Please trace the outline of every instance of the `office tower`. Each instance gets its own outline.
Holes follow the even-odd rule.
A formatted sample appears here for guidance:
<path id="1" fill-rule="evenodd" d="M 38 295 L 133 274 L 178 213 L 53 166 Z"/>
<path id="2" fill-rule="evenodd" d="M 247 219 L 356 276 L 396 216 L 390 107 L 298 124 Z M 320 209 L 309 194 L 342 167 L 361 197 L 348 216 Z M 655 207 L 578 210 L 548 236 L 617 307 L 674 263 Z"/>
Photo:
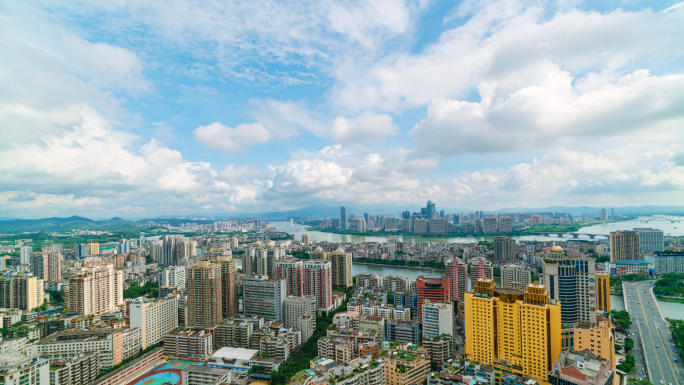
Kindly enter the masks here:
<path id="1" fill-rule="evenodd" d="M 485 217 L 482 222 L 483 224 L 483 232 L 486 233 L 493 233 L 497 232 L 498 229 L 497 220 L 495 217 Z"/>
<path id="2" fill-rule="evenodd" d="M 179 287 L 183 289 L 186 287 L 186 266 L 171 266 L 166 268 L 159 272 L 159 286 Z"/>
<path id="3" fill-rule="evenodd" d="M 411 215 L 410 211 L 405 211 L 401 213 L 401 218 L 404 219 L 411 219 Z"/>
<path id="4" fill-rule="evenodd" d="M 165 235 L 162 241 L 162 254 L 161 259 L 157 262 L 159 262 L 160 267 L 173 266 L 178 265 L 178 252 L 176 244 L 185 238 L 181 235 Z"/>
<path id="5" fill-rule="evenodd" d="M 221 274 L 221 304 L 222 318 L 230 318 L 236 316 L 238 313 L 239 302 L 238 295 L 238 282 L 237 261 L 230 256 L 218 256 L 213 262 L 219 265 Z"/>
<path id="6" fill-rule="evenodd" d="M 642 251 L 655 252 L 664 251 L 664 244 L 663 231 L 658 229 L 646 228 L 634 228 L 634 231 L 638 233 L 640 242 L 640 248 Z"/>
<path id="7" fill-rule="evenodd" d="M 454 310 L 452 302 L 436 302 L 426 299 L 421 303 L 422 309 L 422 313 L 423 337 L 430 338 L 445 334 L 449 335 L 453 335 L 453 330 Z"/>
<path id="8" fill-rule="evenodd" d="M 315 296 L 317 300 L 317 307 L 320 309 L 327 310 L 331 308 L 332 304 L 332 263 L 320 260 L 310 260 L 304 262 L 304 294 L 308 296 Z"/>
<path id="9" fill-rule="evenodd" d="M 456 257 L 451 260 L 446 262 L 445 266 L 446 270 L 446 275 L 449 279 L 450 285 L 450 294 L 452 300 L 458 300 L 459 302 L 463 302 L 465 292 L 467 291 L 468 281 L 468 267 L 466 262 Z"/>
<path id="10" fill-rule="evenodd" d="M 602 220 L 607 220 L 607 211 L 605 209 L 601 209 L 599 212 L 599 219 Z"/>
<path id="11" fill-rule="evenodd" d="M 525 266 L 519 265 L 505 265 L 501 267 L 501 276 L 502 288 L 511 288 L 520 290 L 524 291 L 528 284 L 532 283 L 531 278 L 531 270 Z"/>
<path id="12" fill-rule="evenodd" d="M 287 297 L 286 290 L 286 282 L 282 280 L 269 279 L 265 276 L 257 276 L 253 275 L 243 277 L 243 301 L 244 315 L 247 317 L 251 316 L 262 317 L 268 320 L 284 321 L 285 301 Z"/>
<path id="13" fill-rule="evenodd" d="M 360 217 L 361 218 L 353 218 L 349 219 L 348 224 L 348 228 L 349 230 L 362 232 L 366 231 L 366 222 L 364 218 Z"/>
<path id="14" fill-rule="evenodd" d="M 0 276 L 0 307 L 8 309 L 20 309 L 25 311 L 29 311 L 43 304 L 43 280 L 35 277 L 20 275 L 14 276 Z M 5 325 L 6 329 L 11 325 Z"/>
<path id="15" fill-rule="evenodd" d="M 296 258 L 287 257 L 277 262 L 277 279 L 286 281 L 286 292 L 287 296 L 291 296 L 302 297 L 304 294 L 304 276 L 303 261 Z"/>
<path id="16" fill-rule="evenodd" d="M 428 219 L 420 218 L 415 218 L 413 221 L 413 232 L 417 234 L 424 234 L 429 232 L 429 226 L 430 222 Z"/>
<path id="17" fill-rule="evenodd" d="M 471 279 L 476 280 L 482 278 L 487 278 L 492 279 L 494 278 L 493 273 L 493 267 L 491 262 L 482 257 L 478 257 L 471 260 Z"/>
<path id="18" fill-rule="evenodd" d="M 293 328 L 302 332 L 302 342 L 306 342 L 316 329 L 316 296 L 295 297 L 293 296 L 288 296 L 285 302 L 285 328 Z"/>
<path id="19" fill-rule="evenodd" d="M 530 284 L 524 292 L 516 289 L 498 289 L 491 279 L 479 279 L 472 290 L 465 294 L 465 327 L 466 339 L 465 352 L 468 358 L 481 364 L 493 366 L 497 371 L 504 370 L 523 376 L 527 376 L 545 383 L 553 362 L 558 358 L 561 348 L 561 306 L 548 298 L 548 293 L 543 285 Z"/>
<path id="20" fill-rule="evenodd" d="M 611 216 L 610 214 L 611 219 L 615 219 L 615 217 L 614 208 L 611 208 Z"/>
<path id="21" fill-rule="evenodd" d="M 331 228 L 336 229 L 342 228 L 341 227 L 341 222 L 340 218 L 331 218 Z"/>
<path id="22" fill-rule="evenodd" d="M 123 272 L 114 270 L 114 265 L 109 265 L 83 268 L 74 275 L 69 278 L 69 288 L 68 305 L 70 312 L 74 312 L 82 315 L 88 315 L 117 310 L 118 306 L 124 303 L 123 296 L 123 285 L 124 281 Z"/>
<path id="23" fill-rule="evenodd" d="M 558 246 L 553 246 L 543 262 L 544 270 L 544 283 L 548 291 L 550 299 L 561 302 L 561 320 L 563 325 L 574 326 L 580 321 L 596 322 L 596 290 L 595 259 L 584 257 L 566 257 L 562 248 Z"/>
<path id="24" fill-rule="evenodd" d="M 140 328 L 142 331 L 142 350 L 163 340 L 165 334 L 178 327 L 178 298 L 175 296 L 167 296 L 169 297 L 150 300 L 142 298 L 138 298 L 130 303 L 130 328 Z"/>
<path id="25" fill-rule="evenodd" d="M 23 264 L 29 264 L 30 262 L 30 256 L 33 250 L 31 246 L 23 246 L 21 247 L 20 248 L 20 263 Z"/>
<path id="26" fill-rule="evenodd" d="M 496 236 L 493 241 L 494 245 L 494 260 L 498 262 L 512 262 L 516 260 L 516 254 L 517 248 L 515 239 L 511 239 L 506 236 Z"/>
<path id="27" fill-rule="evenodd" d="M 597 299 L 596 304 L 596 309 L 603 312 L 610 313 L 611 309 L 610 300 L 610 277 L 605 273 L 596 273 L 595 277 L 596 279 L 596 295 Z"/>
<path id="28" fill-rule="evenodd" d="M 150 257 L 152 260 L 158 263 L 162 260 L 163 252 L 163 242 L 158 240 L 154 241 L 149 242 Z"/>
<path id="29" fill-rule="evenodd" d="M 508 216 L 503 216 L 498 219 L 498 231 L 502 233 L 507 233 L 512 231 L 512 222 L 510 217 Z"/>
<path id="30" fill-rule="evenodd" d="M 436 302 L 450 302 L 450 294 L 449 290 L 450 286 L 449 278 L 445 277 L 435 278 L 427 278 L 423 276 L 419 276 L 416 281 L 418 301 L 418 319 L 421 323 L 423 320 L 423 304 L 426 299 Z"/>
<path id="31" fill-rule="evenodd" d="M 340 225 L 341 229 L 345 230 L 348 228 L 347 225 L 347 211 L 345 206 L 341 206 L 340 209 Z"/>
<path id="32" fill-rule="evenodd" d="M 220 266 L 207 261 L 200 261 L 188 267 L 186 288 L 187 292 L 187 327 L 192 328 L 210 328 L 216 326 L 222 319 L 222 307 L 221 270 Z"/>
<path id="33" fill-rule="evenodd" d="M 401 228 L 402 232 L 407 233 L 413 232 L 412 226 L 411 223 L 412 222 L 410 218 L 408 219 L 404 218 L 400 220 L 401 226 Z"/>
<path id="34" fill-rule="evenodd" d="M 370 223 L 369 219 L 369 215 L 368 213 L 364 213 L 364 219 L 367 225 L 368 224 Z"/>
<path id="35" fill-rule="evenodd" d="M 308 234 L 302 234 L 301 240 L 302 238 L 302 244 L 307 245 L 310 243 L 310 238 Z"/>
<path id="36" fill-rule="evenodd" d="M 622 261 L 630 261 L 643 260 L 641 253 L 640 240 L 639 232 L 632 231 L 620 230 L 610 233 L 610 246 L 611 262 Z"/>
<path id="37" fill-rule="evenodd" d="M 436 205 L 434 204 L 430 201 L 427 202 L 426 211 L 426 216 L 428 220 L 432 219 L 435 215 L 436 211 Z"/>
<path id="38" fill-rule="evenodd" d="M 353 287 L 352 268 L 352 254 L 346 252 L 340 248 L 339 248 L 329 256 L 332 268 L 332 287 L 339 288 L 345 289 Z"/>

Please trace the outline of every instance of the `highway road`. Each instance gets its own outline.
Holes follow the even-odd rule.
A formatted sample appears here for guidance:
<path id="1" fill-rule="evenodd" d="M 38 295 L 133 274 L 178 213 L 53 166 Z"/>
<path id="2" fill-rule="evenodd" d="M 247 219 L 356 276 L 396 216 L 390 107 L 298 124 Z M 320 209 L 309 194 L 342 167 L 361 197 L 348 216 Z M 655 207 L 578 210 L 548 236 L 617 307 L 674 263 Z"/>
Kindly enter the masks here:
<path id="1" fill-rule="evenodd" d="M 675 364 L 672 359 L 679 356 L 675 353 L 669 326 L 660 313 L 657 302 L 651 291 L 652 281 L 645 281 L 636 283 L 625 283 L 625 291 L 623 295 L 627 295 L 628 309 L 632 323 L 631 331 L 640 330 L 640 338 L 641 346 L 638 350 L 636 346 L 637 340 L 635 338 L 635 356 L 637 360 L 637 367 L 641 373 L 639 356 L 643 356 L 647 363 L 649 380 L 655 385 L 663 384 L 684 385 L 680 380 L 683 371 L 681 362 Z"/>

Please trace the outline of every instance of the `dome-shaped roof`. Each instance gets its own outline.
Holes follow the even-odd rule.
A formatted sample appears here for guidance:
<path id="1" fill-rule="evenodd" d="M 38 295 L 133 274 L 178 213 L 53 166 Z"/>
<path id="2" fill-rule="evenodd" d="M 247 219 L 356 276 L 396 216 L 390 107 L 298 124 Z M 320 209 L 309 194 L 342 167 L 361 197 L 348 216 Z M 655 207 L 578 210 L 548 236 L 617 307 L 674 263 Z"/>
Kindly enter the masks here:
<path id="1" fill-rule="evenodd" d="M 324 251 L 320 246 L 316 248 L 315 251 L 316 252 L 322 252 Z"/>
<path id="2" fill-rule="evenodd" d="M 344 250 L 340 247 L 334 252 L 337 253 L 344 253 Z"/>
<path id="3" fill-rule="evenodd" d="M 550 250 L 551 253 L 563 253 L 564 251 L 562 247 L 556 245 L 556 246 L 551 247 Z"/>

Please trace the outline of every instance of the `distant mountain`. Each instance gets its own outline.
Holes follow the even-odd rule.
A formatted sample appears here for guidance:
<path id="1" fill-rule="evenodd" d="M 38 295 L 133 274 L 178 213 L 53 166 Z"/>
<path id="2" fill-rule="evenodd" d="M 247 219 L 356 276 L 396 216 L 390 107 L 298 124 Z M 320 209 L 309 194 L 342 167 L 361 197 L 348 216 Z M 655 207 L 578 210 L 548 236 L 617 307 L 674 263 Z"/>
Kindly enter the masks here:
<path id="1" fill-rule="evenodd" d="M 494 211 L 490 213 L 504 214 L 502 213 L 518 213 L 557 212 L 563 213 L 578 214 L 597 215 L 601 209 L 606 209 L 609 214 L 612 207 L 615 211 L 615 215 L 638 215 L 661 214 L 684 214 L 684 206 L 655 206 L 649 205 L 647 206 L 635 206 L 613 207 L 606 206 L 598 207 L 581 206 L 577 207 L 559 206 L 553 206 L 538 208 L 524 208 L 520 207 L 516 208 L 501 209 Z M 486 214 L 491 211 L 485 211 Z"/>
<path id="2" fill-rule="evenodd" d="M 0 222 L 0 233 L 11 232 L 25 232 L 36 231 L 49 232 L 61 230 L 84 229 L 102 230 L 117 229 L 133 226 L 134 222 L 118 218 L 113 218 L 109 220 L 99 221 L 95 221 L 87 218 L 76 216 L 65 218 L 56 217 L 32 220 L 18 219 Z"/>

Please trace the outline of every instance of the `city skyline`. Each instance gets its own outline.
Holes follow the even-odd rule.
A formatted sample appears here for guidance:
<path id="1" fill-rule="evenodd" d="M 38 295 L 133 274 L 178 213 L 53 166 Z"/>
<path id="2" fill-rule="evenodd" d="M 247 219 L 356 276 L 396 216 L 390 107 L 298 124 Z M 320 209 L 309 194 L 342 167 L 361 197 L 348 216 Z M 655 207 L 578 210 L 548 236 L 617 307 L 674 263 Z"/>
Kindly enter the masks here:
<path id="1" fill-rule="evenodd" d="M 683 63 L 684 7 L 675 1 L 591 2 L 525 2 L 513 0 L 453 3 L 444 1 L 231 3 L 177 1 L 172 4 L 72 2 L 5 2 L 0 10 L 0 48 L 10 60 L 0 62 L 0 217 L 25 218 L 79 215 L 91 217 L 147 217 L 212 212 L 228 213 L 282 211 L 314 204 L 392 204 L 410 207 L 430 200 L 442 207 L 470 207 L 481 210 L 558 205 L 622 207 L 652 202 L 673 206 L 684 199 L 684 139 L 679 128 L 684 118 L 684 70 Z"/>

